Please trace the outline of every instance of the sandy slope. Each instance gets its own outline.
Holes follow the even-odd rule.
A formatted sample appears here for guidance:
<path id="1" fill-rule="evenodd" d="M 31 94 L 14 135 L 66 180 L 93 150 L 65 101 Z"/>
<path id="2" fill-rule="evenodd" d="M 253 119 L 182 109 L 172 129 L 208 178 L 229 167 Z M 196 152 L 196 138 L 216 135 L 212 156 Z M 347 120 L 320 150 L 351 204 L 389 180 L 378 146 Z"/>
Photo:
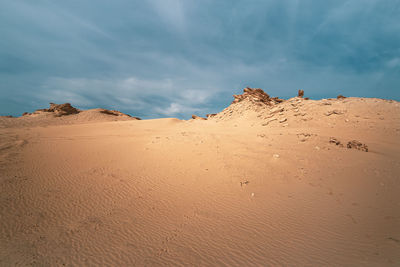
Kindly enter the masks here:
<path id="1" fill-rule="evenodd" d="M 0 266 L 27 265 L 53 266 L 62 265 L 92 265 L 137 266 L 156 265 L 303 266 L 399 266 L 400 259 L 400 103 L 393 101 L 354 98 L 314 101 L 295 98 L 277 105 L 282 111 L 256 107 L 245 101 L 233 105 L 211 119 L 183 121 L 172 119 L 116 121 L 108 122 L 93 120 L 66 124 L 43 122 L 21 124 L 17 119 L 3 119 L 0 135 Z M 369 153 L 328 143 L 331 136 L 345 143 L 354 139 L 368 145 Z"/>

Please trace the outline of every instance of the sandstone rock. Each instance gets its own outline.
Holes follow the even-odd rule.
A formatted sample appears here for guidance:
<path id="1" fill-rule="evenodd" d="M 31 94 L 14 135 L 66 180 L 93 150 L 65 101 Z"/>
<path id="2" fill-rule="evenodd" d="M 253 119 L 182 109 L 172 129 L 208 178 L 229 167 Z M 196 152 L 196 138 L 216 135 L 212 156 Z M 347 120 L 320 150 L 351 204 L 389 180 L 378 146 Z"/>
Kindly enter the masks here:
<path id="1" fill-rule="evenodd" d="M 70 103 L 58 104 L 50 103 L 50 107 L 48 110 L 48 112 L 54 112 L 55 116 L 61 116 L 75 114 L 79 113 L 79 110 L 73 107 Z"/>
<path id="2" fill-rule="evenodd" d="M 283 102 L 284 100 L 280 99 L 276 97 L 272 98 L 260 88 L 252 88 L 246 87 L 243 91 L 243 95 L 234 95 L 234 99 L 232 103 L 238 103 L 246 99 L 247 100 L 252 102 L 258 105 L 271 105 Z"/>
<path id="3" fill-rule="evenodd" d="M 34 112 L 35 114 L 39 114 L 42 112 L 50 112 L 54 114 L 54 115 L 58 117 L 68 115 L 76 114 L 80 112 L 79 110 L 75 108 L 69 103 L 60 104 L 50 103 L 50 108 L 48 109 L 39 109 Z M 23 113 L 25 114 L 24 116 L 29 114 Z"/>
<path id="4" fill-rule="evenodd" d="M 125 116 L 133 118 L 138 120 L 142 120 L 138 117 L 133 117 L 128 114 L 126 114 L 116 110 L 113 110 L 101 109 L 100 112 L 101 113 L 114 116 Z"/>
<path id="5" fill-rule="evenodd" d="M 218 114 L 213 113 L 215 114 L 206 114 L 207 119 L 208 118 L 211 118 L 217 115 Z"/>
<path id="6" fill-rule="evenodd" d="M 368 146 L 356 140 L 352 140 L 347 143 L 347 148 L 353 148 L 363 151 L 368 152 Z"/>
<path id="7" fill-rule="evenodd" d="M 192 115 L 192 119 L 197 120 L 207 120 L 207 119 L 196 115 Z"/>

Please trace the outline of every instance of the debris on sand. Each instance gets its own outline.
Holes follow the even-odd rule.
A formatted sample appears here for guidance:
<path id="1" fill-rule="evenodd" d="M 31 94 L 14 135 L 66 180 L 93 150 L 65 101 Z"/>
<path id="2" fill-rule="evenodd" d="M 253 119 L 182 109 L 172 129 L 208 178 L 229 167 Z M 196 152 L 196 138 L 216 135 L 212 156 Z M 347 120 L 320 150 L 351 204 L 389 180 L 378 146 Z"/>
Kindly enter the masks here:
<path id="1" fill-rule="evenodd" d="M 313 134 L 305 133 L 299 133 L 301 134 L 297 134 L 297 136 L 299 139 L 299 141 L 304 142 L 308 140 L 312 135 Z"/>
<path id="2" fill-rule="evenodd" d="M 335 114 L 335 115 L 339 115 L 344 114 L 344 111 L 336 110 L 331 110 L 327 112 L 326 111 L 325 115 L 328 116 Z"/>
<path id="3" fill-rule="evenodd" d="M 368 152 L 368 146 L 356 140 L 351 140 L 353 141 L 349 141 L 347 145 L 347 148 L 353 148 L 363 151 Z"/>
<path id="4" fill-rule="evenodd" d="M 298 90 L 298 97 L 303 98 L 304 94 L 304 90 Z"/>
<path id="5" fill-rule="evenodd" d="M 192 115 L 192 119 L 197 120 L 207 120 L 207 119 L 196 115 Z"/>
<path id="6" fill-rule="evenodd" d="M 338 138 L 332 137 L 330 137 L 329 143 L 332 143 L 336 145 L 344 147 L 342 146 L 344 145 L 340 143 L 342 142 L 337 139 Z"/>
<path id="7" fill-rule="evenodd" d="M 244 180 L 246 181 L 241 181 L 240 183 L 241 187 L 244 185 L 246 185 L 250 183 L 248 180 Z"/>

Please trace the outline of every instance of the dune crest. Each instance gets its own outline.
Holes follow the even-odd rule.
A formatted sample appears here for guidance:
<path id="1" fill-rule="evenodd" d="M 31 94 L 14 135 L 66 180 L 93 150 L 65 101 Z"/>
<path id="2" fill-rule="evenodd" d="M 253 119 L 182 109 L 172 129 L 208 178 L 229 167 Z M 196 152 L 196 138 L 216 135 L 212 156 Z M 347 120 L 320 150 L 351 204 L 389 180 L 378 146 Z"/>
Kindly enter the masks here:
<path id="1" fill-rule="evenodd" d="M 207 119 L 195 116 L 189 120 L 168 119 L 139 120 L 116 111 L 97 109 L 75 112 L 70 105 L 49 107 L 54 111 L 40 111 L 17 118 L 0 117 L 0 266 L 105 266 L 397 266 L 400 261 L 400 197 L 400 102 L 371 98 L 347 98 L 312 100 L 297 96 L 286 100 L 271 97 L 260 89 L 245 88 L 243 95 L 235 96 L 232 104 L 217 114 L 208 114 Z"/>
<path id="2" fill-rule="evenodd" d="M 24 112 L 21 117 L 4 116 L 0 116 L 0 127 L 6 128 L 17 127 L 27 127 L 44 126 L 70 124 L 79 124 L 100 122 L 111 121 L 140 120 L 140 117 L 133 117 L 116 110 L 109 110 L 100 108 L 85 110 L 80 110 L 74 107 L 70 103 L 58 104 L 50 103 L 50 107 L 47 109 L 38 109 L 32 113 Z"/>

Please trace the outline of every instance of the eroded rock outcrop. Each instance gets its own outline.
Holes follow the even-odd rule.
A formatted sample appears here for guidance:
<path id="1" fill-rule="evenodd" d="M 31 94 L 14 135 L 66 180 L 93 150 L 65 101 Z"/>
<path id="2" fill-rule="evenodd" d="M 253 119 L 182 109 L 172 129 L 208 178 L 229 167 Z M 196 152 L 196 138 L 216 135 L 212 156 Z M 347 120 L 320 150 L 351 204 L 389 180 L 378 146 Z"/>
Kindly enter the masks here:
<path id="1" fill-rule="evenodd" d="M 141 120 L 141 118 L 137 117 L 133 117 L 128 114 L 126 114 L 116 110 L 113 110 L 101 109 L 100 112 L 101 113 L 108 115 L 117 116 L 123 116 L 121 117 L 125 116 L 133 118 L 139 120 Z"/>
<path id="2" fill-rule="evenodd" d="M 257 105 L 272 105 L 274 104 L 283 102 L 284 100 L 277 97 L 272 98 L 260 88 L 251 88 L 247 87 L 243 90 L 243 94 L 239 95 L 233 95 L 234 99 L 232 103 L 232 104 L 242 102 L 240 101 L 247 100 Z"/>
<path id="3" fill-rule="evenodd" d="M 192 115 L 192 119 L 197 120 L 207 120 L 207 119 L 196 115 Z"/>
<path id="4" fill-rule="evenodd" d="M 48 109 L 39 109 L 34 112 L 34 114 L 37 114 L 43 112 L 51 112 L 57 117 L 75 114 L 77 114 L 81 111 L 74 107 L 69 103 L 60 104 L 50 103 L 50 108 Z M 30 114 L 25 112 L 23 115 L 23 116 L 30 115 Z"/>

